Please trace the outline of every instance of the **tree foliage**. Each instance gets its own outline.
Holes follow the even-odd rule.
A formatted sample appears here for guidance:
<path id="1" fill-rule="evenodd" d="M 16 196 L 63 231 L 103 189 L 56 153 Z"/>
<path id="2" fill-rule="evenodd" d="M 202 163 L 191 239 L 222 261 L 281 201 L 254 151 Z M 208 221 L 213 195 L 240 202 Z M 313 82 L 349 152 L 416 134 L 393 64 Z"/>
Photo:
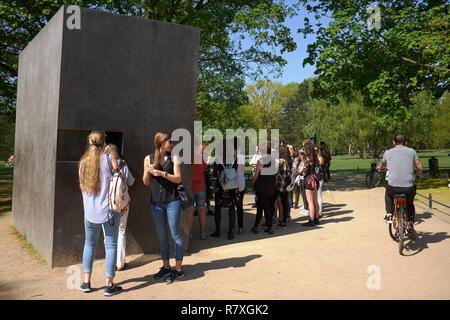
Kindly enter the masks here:
<path id="1" fill-rule="evenodd" d="M 199 90 L 197 118 L 209 121 L 213 118 L 210 114 L 216 114 L 213 108 L 218 106 L 226 112 L 241 105 L 243 97 L 244 80 L 246 76 L 254 78 L 266 73 L 279 74 L 286 61 L 282 58 L 282 53 L 295 50 L 296 45 L 291 36 L 290 29 L 283 24 L 286 18 L 295 14 L 294 8 L 285 4 L 283 0 L 174 0 L 170 1 L 156 0 L 127 0 L 121 1 L 111 0 L 95 1 L 75 0 L 70 4 L 116 13 L 158 20 L 197 27 L 201 32 L 201 43 L 199 63 Z M 65 2 L 61 0 L 46 0 L 36 1 L 16 0 L 8 1 L 0 0 L 1 25 L 0 30 L 0 113 L 14 114 L 18 61 L 18 54 L 34 37 Z"/>
<path id="2" fill-rule="evenodd" d="M 381 29 L 368 30 L 366 22 L 372 15 L 366 8 L 373 2 L 366 0 L 362 1 L 350 0 L 343 1 L 331 0 L 323 0 L 312 3 L 305 0 L 300 1 L 311 14 L 315 16 L 315 21 L 305 18 L 304 25 L 298 30 L 305 35 L 315 34 L 317 40 L 308 46 L 308 56 L 302 63 L 316 65 L 315 97 L 326 99 L 329 102 L 336 103 L 340 96 L 347 96 L 353 92 L 361 92 L 364 105 L 374 110 L 381 118 L 389 121 L 391 118 L 402 119 L 409 116 L 415 95 L 421 91 L 427 90 L 436 98 L 440 97 L 449 86 L 450 68 L 450 19 L 448 2 L 444 0 L 440 1 L 426 1 L 418 0 L 402 1 L 398 0 L 377 2 L 381 15 Z M 331 19 L 327 27 L 322 22 L 323 16 Z"/>

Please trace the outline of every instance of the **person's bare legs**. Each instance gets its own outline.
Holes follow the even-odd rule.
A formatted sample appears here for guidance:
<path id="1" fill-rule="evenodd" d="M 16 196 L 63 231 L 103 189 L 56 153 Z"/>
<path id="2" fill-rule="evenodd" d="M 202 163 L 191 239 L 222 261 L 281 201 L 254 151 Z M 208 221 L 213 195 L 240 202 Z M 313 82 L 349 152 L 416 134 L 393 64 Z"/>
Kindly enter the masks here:
<path id="1" fill-rule="evenodd" d="M 206 208 L 200 208 L 198 209 L 198 213 L 200 228 L 202 236 L 205 235 L 206 235 Z"/>
<path id="2" fill-rule="evenodd" d="M 317 202 L 317 195 L 314 199 L 314 193 L 317 191 L 313 190 L 305 190 L 306 194 L 307 201 L 308 203 L 310 220 L 314 220 L 316 215 L 316 207 L 315 203 Z"/>
<path id="3" fill-rule="evenodd" d="M 105 282 L 106 286 L 111 287 L 113 284 L 113 279 L 115 278 L 111 277 L 108 277 L 110 278 L 105 278 Z"/>
<path id="4" fill-rule="evenodd" d="M 314 219 L 319 219 L 320 217 L 320 208 L 318 200 L 318 190 L 314 190 L 313 196 L 314 204 L 314 213 L 315 211 Z"/>
<path id="5" fill-rule="evenodd" d="M 86 283 L 90 283 L 92 273 L 90 272 L 86 273 L 84 273 L 84 282 Z M 105 282 L 106 286 L 112 286 L 114 277 L 107 277 L 109 278 L 105 278 Z"/>
<path id="6" fill-rule="evenodd" d="M 170 266 L 169 260 L 163 260 L 163 264 L 164 268 L 168 269 L 172 268 Z"/>
<path id="7" fill-rule="evenodd" d="M 84 283 L 90 283 L 92 273 L 90 272 L 86 272 L 88 273 L 84 273 Z"/>
<path id="8" fill-rule="evenodd" d="M 277 211 L 276 211 L 277 213 L 275 219 L 280 220 L 282 218 L 283 210 L 282 204 L 280 198 L 278 198 L 276 202 Z"/>
<path id="9" fill-rule="evenodd" d="M 192 228 L 194 221 L 194 211 L 197 210 L 198 212 L 198 209 L 194 207 L 193 211 L 192 209 L 191 212 L 191 222 L 189 228 L 189 238 L 191 241 L 193 237 L 192 232 Z"/>
<path id="10" fill-rule="evenodd" d="M 182 260 L 177 260 L 176 262 L 175 269 L 178 271 L 182 271 L 183 267 L 182 266 Z"/>

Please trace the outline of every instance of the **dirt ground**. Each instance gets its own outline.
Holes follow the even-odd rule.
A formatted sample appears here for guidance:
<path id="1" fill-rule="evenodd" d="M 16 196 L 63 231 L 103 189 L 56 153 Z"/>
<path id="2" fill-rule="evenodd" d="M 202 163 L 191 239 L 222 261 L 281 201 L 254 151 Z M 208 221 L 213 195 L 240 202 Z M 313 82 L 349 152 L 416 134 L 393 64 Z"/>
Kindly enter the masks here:
<path id="1" fill-rule="evenodd" d="M 271 299 L 450 299 L 450 223 L 443 215 L 434 213 L 421 202 L 417 202 L 416 228 L 419 236 L 417 240 L 409 244 L 404 257 L 398 254 L 396 243 L 389 238 L 387 225 L 382 221 L 384 214 L 384 188 L 368 190 L 355 187 L 339 188 L 339 181 L 328 185 L 323 193 L 325 205 L 323 218 L 319 227 L 308 228 L 301 225 L 306 218 L 299 215 L 298 210 L 292 210 L 292 221 L 287 228 L 275 227 L 275 235 L 268 235 L 262 232 L 253 235 L 250 231 L 256 210 L 251 207 L 253 195 L 245 196 L 245 232 L 230 240 L 226 240 L 227 215 L 223 212 L 222 225 L 222 238 L 198 239 L 198 220 L 194 220 L 195 237 L 191 244 L 191 250 L 184 258 L 185 277 L 179 281 L 169 285 L 152 277 L 161 264 L 156 255 L 128 256 L 129 268 L 117 273 L 115 282 L 124 287 L 124 292 L 111 298 L 103 297 L 103 284 L 104 260 L 95 261 L 92 285 L 96 290 L 88 295 L 78 291 L 77 274 L 81 269 L 81 264 L 70 268 L 50 268 L 37 262 L 35 258 L 21 248 L 20 243 L 10 230 L 11 213 L 0 213 L 0 253 L 0 299 L 184 299 L 188 300 L 205 299 L 244 299 L 248 300 Z M 208 216 L 208 231 L 212 232 L 214 220 L 213 216 Z"/>

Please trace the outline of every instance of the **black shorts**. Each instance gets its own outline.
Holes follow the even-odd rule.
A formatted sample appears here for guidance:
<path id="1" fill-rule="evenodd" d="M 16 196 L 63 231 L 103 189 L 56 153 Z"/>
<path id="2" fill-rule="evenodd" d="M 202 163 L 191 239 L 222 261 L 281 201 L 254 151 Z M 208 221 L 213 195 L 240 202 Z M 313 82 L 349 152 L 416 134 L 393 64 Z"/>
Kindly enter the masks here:
<path id="1" fill-rule="evenodd" d="M 320 185 L 320 182 L 316 180 L 315 182 L 316 188 L 314 188 L 314 186 L 312 182 L 312 181 L 305 180 L 304 186 L 305 190 L 318 190 Z"/>

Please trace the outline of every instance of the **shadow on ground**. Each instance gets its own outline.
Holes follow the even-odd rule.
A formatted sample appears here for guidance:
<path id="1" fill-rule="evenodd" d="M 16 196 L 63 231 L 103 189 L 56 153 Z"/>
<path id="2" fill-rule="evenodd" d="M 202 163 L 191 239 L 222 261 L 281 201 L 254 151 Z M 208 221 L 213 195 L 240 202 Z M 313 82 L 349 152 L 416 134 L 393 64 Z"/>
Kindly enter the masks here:
<path id="1" fill-rule="evenodd" d="M 429 248 L 429 244 L 438 243 L 450 239 L 450 235 L 446 232 L 439 232 L 435 233 L 427 232 L 422 232 L 418 231 L 416 240 L 409 240 L 404 244 L 405 248 L 403 252 L 403 256 L 413 256 Z"/>
<path id="2" fill-rule="evenodd" d="M 446 232 L 440 232 L 436 233 L 426 232 L 417 231 L 417 238 L 414 240 L 407 239 L 404 245 L 406 249 L 402 252 L 404 256 L 413 256 L 429 248 L 429 244 L 438 243 L 450 239 L 450 235 Z M 432 213 L 428 211 L 424 211 L 426 212 L 415 214 L 415 225 L 420 224 L 433 217 Z"/>
<path id="3" fill-rule="evenodd" d="M 325 183 L 322 190 L 324 191 L 328 190 L 333 191 L 350 191 L 368 189 L 366 185 L 365 180 L 366 172 L 335 172 L 337 173 L 332 173 L 331 178 L 328 182 Z"/>
<path id="4" fill-rule="evenodd" d="M 273 226 L 274 234 L 270 235 L 264 232 L 264 228 L 260 225 L 257 235 L 250 231 L 253 226 L 255 219 L 255 209 L 251 208 L 252 203 L 247 202 L 251 199 L 253 199 L 253 195 L 249 194 L 245 196 L 244 215 L 244 232 L 240 234 L 236 233 L 234 239 L 227 239 L 228 221 L 228 213 L 227 209 L 222 209 L 221 234 L 220 238 L 210 237 L 215 228 L 214 216 L 207 216 L 207 225 L 206 229 L 208 234 L 207 240 L 200 240 L 200 234 L 198 217 L 194 217 L 193 222 L 193 230 L 194 238 L 190 243 L 190 249 L 187 254 L 197 253 L 202 250 L 230 244 L 241 243 L 249 241 L 253 241 L 262 240 L 267 238 L 285 236 L 297 233 L 307 232 L 311 232 L 323 227 L 327 224 L 334 223 L 348 222 L 354 218 L 350 215 L 354 210 L 342 210 L 347 204 L 332 204 L 324 203 L 323 216 L 320 221 L 320 225 L 312 227 L 306 227 L 301 224 L 308 221 L 308 216 L 300 216 L 297 209 L 292 209 L 291 214 L 292 220 L 285 227 Z M 263 217 L 261 224 L 265 222 Z M 237 230 L 237 224 L 234 229 Z"/>
<path id="5" fill-rule="evenodd" d="M 177 281 L 187 281 L 197 279 L 203 277 L 207 271 L 224 269 L 229 268 L 242 268 L 246 266 L 246 264 L 255 259 L 261 258 L 263 256 L 259 254 L 249 255 L 250 256 L 229 258 L 200 263 L 193 265 L 185 264 L 187 265 L 182 266 L 189 271 L 185 276 Z M 153 273 L 139 278 L 135 278 L 129 279 L 116 284 L 123 285 L 131 283 L 138 283 L 134 286 L 123 290 L 125 292 L 139 290 L 151 285 L 165 281 L 162 279 L 153 279 Z"/>

